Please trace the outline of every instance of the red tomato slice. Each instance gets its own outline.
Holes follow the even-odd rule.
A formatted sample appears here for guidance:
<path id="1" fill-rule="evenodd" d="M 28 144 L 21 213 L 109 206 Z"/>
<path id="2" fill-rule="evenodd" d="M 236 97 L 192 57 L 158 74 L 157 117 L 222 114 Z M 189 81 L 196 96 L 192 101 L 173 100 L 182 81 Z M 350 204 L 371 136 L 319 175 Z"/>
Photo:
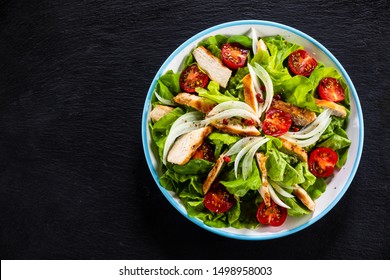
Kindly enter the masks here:
<path id="1" fill-rule="evenodd" d="M 264 202 L 261 203 L 258 208 L 256 217 L 259 222 L 264 225 L 278 226 L 282 225 L 285 221 L 287 217 L 287 209 L 282 207 L 278 205 L 273 201 L 271 199 L 271 205 L 270 207 L 266 207 Z"/>
<path id="2" fill-rule="evenodd" d="M 222 62 L 229 68 L 233 70 L 244 67 L 246 63 L 249 52 L 249 50 L 245 48 L 241 45 L 238 43 L 227 43 L 222 46 L 221 54 Z"/>
<path id="3" fill-rule="evenodd" d="M 296 75 L 300 75 L 308 77 L 316 67 L 318 63 L 315 59 L 310 56 L 305 50 L 297 50 L 290 54 L 288 58 L 288 65 L 290 70 Z"/>
<path id="4" fill-rule="evenodd" d="M 317 177 L 323 178 L 331 176 L 333 174 L 334 168 L 338 160 L 338 156 L 336 152 L 329 148 L 324 147 L 320 147 L 320 148 L 315 149 L 310 155 L 308 163 L 309 169 L 311 173 Z"/>
<path id="5" fill-rule="evenodd" d="M 218 184 L 214 184 L 207 194 L 205 195 L 204 199 L 204 203 L 205 207 L 209 209 L 211 211 L 217 213 L 224 213 L 226 212 L 234 205 L 235 201 L 234 196 L 227 191 L 225 187 L 221 184 L 217 183 Z"/>
<path id="6" fill-rule="evenodd" d="M 212 162 L 214 161 L 214 153 L 212 147 L 208 142 L 204 142 L 197 150 L 193 156 L 192 155 L 192 159 L 201 159 L 206 160 Z"/>
<path id="7" fill-rule="evenodd" d="M 340 84 L 337 79 L 328 77 L 321 80 L 318 86 L 318 92 L 320 96 L 322 99 L 334 102 L 339 102 L 345 99 L 345 92 L 343 88 Z"/>
<path id="8" fill-rule="evenodd" d="M 180 87 L 186 92 L 191 93 L 196 93 L 195 88 L 197 87 L 201 87 L 203 88 L 207 86 L 209 80 L 208 76 L 204 73 L 198 68 L 197 64 L 192 64 L 183 70 L 180 76 L 179 83 L 180 83 Z"/>
<path id="9" fill-rule="evenodd" d="M 281 110 L 274 108 L 270 108 L 267 112 L 264 120 L 262 126 L 262 130 L 263 130 L 265 134 L 273 136 L 279 136 L 285 134 L 290 128 L 292 124 L 292 120 L 290 114 L 287 113 Z"/>

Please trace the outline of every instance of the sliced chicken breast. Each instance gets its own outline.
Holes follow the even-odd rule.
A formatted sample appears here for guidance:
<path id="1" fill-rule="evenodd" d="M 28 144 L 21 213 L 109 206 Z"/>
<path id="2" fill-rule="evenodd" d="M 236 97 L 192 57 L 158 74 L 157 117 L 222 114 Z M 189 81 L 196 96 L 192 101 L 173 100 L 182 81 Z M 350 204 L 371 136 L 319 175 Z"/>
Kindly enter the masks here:
<path id="1" fill-rule="evenodd" d="M 169 113 L 174 109 L 173 107 L 162 105 L 156 105 L 152 111 L 150 113 L 150 117 L 154 123 L 155 122 L 156 122 Z"/>
<path id="2" fill-rule="evenodd" d="M 334 102 L 329 101 L 320 99 L 315 99 L 316 105 L 320 107 L 325 109 L 326 108 L 331 110 L 332 114 L 333 115 L 337 117 L 344 118 L 347 116 L 347 112 L 345 107 Z"/>
<path id="3" fill-rule="evenodd" d="M 219 130 L 230 134 L 244 136 L 259 136 L 260 134 L 259 130 L 254 126 L 248 126 L 235 122 L 227 121 L 227 124 L 224 124 L 223 121 L 212 121 L 210 124 Z"/>
<path id="4" fill-rule="evenodd" d="M 296 106 L 286 102 L 279 100 L 273 100 L 272 104 L 271 106 L 275 108 L 283 111 L 289 113 L 291 117 L 294 124 L 298 126 L 305 126 L 309 124 L 315 120 L 317 115 L 313 112 L 309 110 L 302 108 Z"/>
<path id="5" fill-rule="evenodd" d="M 184 92 L 178 94 L 173 98 L 176 103 L 192 107 L 193 108 L 206 114 L 207 114 L 213 109 L 216 104 L 212 101 L 206 98 L 198 96 L 197 95 Z"/>
<path id="6" fill-rule="evenodd" d="M 268 187 L 268 184 L 266 164 L 267 157 L 262 153 L 256 153 L 255 157 L 256 159 L 257 164 L 260 170 L 261 174 L 262 185 L 261 185 L 259 190 L 262 197 L 266 206 L 269 207 L 271 204 L 271 199 Z"/>
<path id="7" fill-rule="evenodd" d="M 281 138 L 280 139 L 282 142 L 282 151 L 290 155 L 295 156 L 300 160 L 304 162 L 307 162 L 308 158 L 307 152 L 301 147 L 285 139 Z"/>
<path id="8" fill-rule="evenodd" d="M 230 69 L 223 65 L 220 59 L 216 57 L 203 46 L 199 46 L 193 51 L 193 55 L 198 64 L 202 70 L 204 70 L 211 80 L 216 81 L 221 87 L 226 88 L 227 85 L 232 73 Z"/>
<path id="9" fill-rule="evenodd" d="M 256 93 L 253 85 L 252 78 L 250 74 L 248 74 L 241 80 L 243 81 L 244 91 L 244 95 L 245 103 L 246 103 L 253 109 L 257 116 L 258 112 L 258 102 L 256 98 L 257 93 Z"/>
<path id="10" fill-rule="evenodd" d="M 305 189 L 295 184 L 293 192 L 296 196 L 309 210 L 314 211 L 315 209 L 315 203 L 308 194 Z"/>
<path id="11" fill-rule="evenodd" d="M 167 158 L 168 162 L 175 164 L 182 165 L 186 164 L 191 158 L 199 147 L 204 141 L 204 140 L 212 131 L 212 126 L 206 126 L 190 132 L 178 138 L 175 142 L 170 150 L 169 150 Z"/>
<path id="12" fill-rule="evenodd" d="M 222 154 L 217 160 L 215 164 L 208 174 L 207 178 L 206 179 L 203 184 L 203 191 L 204 195 L 208 192 L 211 187 L 213 183 L 220 173 L 222 169 L 225 164 L 224 157 L 226 155 Z"/>

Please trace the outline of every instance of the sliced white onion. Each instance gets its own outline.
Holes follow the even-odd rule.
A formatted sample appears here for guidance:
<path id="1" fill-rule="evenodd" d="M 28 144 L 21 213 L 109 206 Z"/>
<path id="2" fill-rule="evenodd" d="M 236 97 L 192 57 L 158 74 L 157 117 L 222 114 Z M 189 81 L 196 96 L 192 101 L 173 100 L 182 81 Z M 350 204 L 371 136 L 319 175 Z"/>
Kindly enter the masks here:
<path id="1" fill-rule="evenodd" d="M 257 39 L 260 37 L 256 29 L 252 27 L 251 29 L 252 45 L 253 54 L 255 55 L 259 50 L 265 51 L 267 50 L 267 46 L 266 45 L 262 39 Z"/>
<path id="2" fill-rule="evenodd" d="M 260 93 L 262 98 L 262 93 L 260 84 L 257 76 L 253 67 L 249 63 L 248 65 L 248 69 L 251 76 L 252 82 L 256 93 Z"/>
<path id="3" fill-rule="evenodd" d="M 230 148 L 226 154 L 226 156 L 230 156 L 238 153 L 244 147 L 250 142 L 256 141 L 257 137 L 247 137 L 243 138 L 238 141 Z"/>
<path id="4" fill-rule="evenodd" d="M 316 119 L 316 120 L 309 125 L 301 129 L 300 131 L 296 132 L 286 132 L 285 136 L 298 139 L 302 139 L 309 138 L 316 134 L 319 130 L 320 131 L 331 116 L 331 112 L 329 109 L 325 109 Z"/>
<path id="5" fill-rule="evenodd" d="M 251 148 L 251 147 L 257 143 L 257 141 L 251 141 L 239 151 L 235 159 L 234 164 L 235 177 L 237 178 L 238 176 L 238 169 L 239 163 L 241 159 Z"/>
<path id="6" fill-rule="evenodd" d="M 274 93 L 273 88 L 273 84 L 271 79 L 268 73 L 262 66 L 255 62 L 254 68 L 253 68 L 255 73 L 260 79 L 263 83 L 266 89 L 266 97 L 263 104 L 259 113 L 266 112 L 267 112 L 271 105 Z"/>
<path id="7" fill-rule="evenodd" d="M 252 27 L 251 30 L 252 40 L 252 44 L 253 54 L 255 55 L 257 52 L 258 51 L 257 48 L 258 37 L 256 29 Z"/>
<path id="8" fill-rule="evenodd" d="M 235 109 L 242 109 L 254 114 L 255 114 L 254 110 L 246 103 L 241 101 L 228 101 L 221 103 L 216 106 L 208 113 L 207 117 L 210 117 L 217 114 L 222 112 L 226 110 Z"/>
<path id="9" fill-rule="evenodd" d="M 173 128 L 178 125 L 189 122 L 194 121 L 195 121 L 199 120 L 203 118 L 203 115 L 198 111 L 194 111 L 185 114 L 180 117 L 172 124 L 172 128 Z"/>
<path id="10" fill-rule="evenodd" d="M 159 101 L 165 105 L 167 105 L 174 106 L 175 104 L 175 102 L 171 100 L 166 99 L 160 96 L 157 92 L 158 91 L 154 91 L 154 93 L 156 97 Z"/>
<path id="11" fill-rule="evenodd" d="M 273 181 L 269 180 L 269 182 L 275 190 L 277 192 L 281 195 L 288 198 L 293 198 L 294 196 L 290 193 L 286 191 L 280 186 Z"/>
<path id="12" fill-rule="evenodd" d="M 330 123 L 331 122 L 331 118 L 327 118 L 329 119 L 323 124 L 322 125 L 321 129 L 316 132 L 316 134 L 309 138 L 304 140 L 298 139 L 292 137 L 284 136 L 286 135 L 280 136 L 283 138 L 291 142 L 296 144 L 301 147 L 306 147 L 311 145 L 317 142 L 320 137 L 324 132 Z"/>
<path id="13" fill-rule="evenodd" d="M 269 183 L 268 187 L 270 195 L 273 201 L 278 205 L 285 208 L 290 209 L 290 207 L 283 202 L 278 196 L 275 192 L 272 186 Z"/>
<path id="14" fill-rule="evenodd" d="M 206 119 L 206 123 L 210 123 L 211 121 L 216 120 L 226 119 L 234 117 L 238 117 L 246 119 L 251 119 L 256 123 L 254 124 L 260 125 L 260 121 L 258 117 L 254 114 L 246 110 L 242 109 L 229 109 L 207 118 Z"/>
<path id="15" fill-rule="evenodd" d="M 264 144 L 269 141 L 270 138 L 263 137 L 259 137 L 259 139 L 249 150 L 246 154 L 243 160 L 242 165 L 242 175 L 244 180 L 246 180 L 251 172 L 252 170 L 252 161 L 257 150 Z"/>
<path id="16" fill-rule="evenodd" d="M 245 180 L 250 173 L 252 169 L 252 160 L 256 151 L 265 143 L 269 141 L 269 138 L 263 137 L 245 137 L 238 141 L 227 151 L 226 155 L 228 156 L 232 155 L 237 154 L 234 164 L 235 177 L 237 178 L 238 174 L 238 168 L 241 158 L 245 157 L 242 166 L 243 177 Z"/>

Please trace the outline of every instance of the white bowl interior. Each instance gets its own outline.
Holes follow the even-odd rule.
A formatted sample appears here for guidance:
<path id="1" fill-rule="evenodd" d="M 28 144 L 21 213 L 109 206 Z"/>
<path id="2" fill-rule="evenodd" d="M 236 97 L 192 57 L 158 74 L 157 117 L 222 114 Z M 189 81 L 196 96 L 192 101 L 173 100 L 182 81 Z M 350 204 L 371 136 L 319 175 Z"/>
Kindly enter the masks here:
<path id="1" fill-rule="evenodd" d="M 145 103 L 142 124 L 142 134 L 145 156 L 151 172 L 156 183 L 165 196 L 178 211 L 196 224 L 212 232 L 228 237 L 249 240 L 259 240 L 277 238 L 294 233 L 316 222 L 336 205 L 348 188 L 356 172 L 361 156 L 363 144 L 363 117 L 358 97 L 352 82 L 344 69 L 334 56 L 323 46 L 313 38 L 293 28 L 273 22 L 252 20 L 254 21 L 242 21 L 230 22 L 212 27 L 192 37 L 175 50 L 162 66 L 156 75 L 150 87 Z M 173 193 L 166 190 L 159 184 L 159 178 L 161 171 L 156 151 L 153 147 L 148 125 L 149 121 L 150 102 L 153 91 L 159 77 L 169 70 L 177 71 L 181 70 L 182 62 L 186 55 L 202 40 L 209 36 L 220 34 L 230 35 L 237 34 L 245 34 L 250 36 L 251 27 L 255 28 L 259 36 L 281 35 L 287 40 L 303 46 L 316 60 L 335 68 L 340 72 L 347 83 L 350 91 L 351 108 L 348 126 L 346 131 L 352 143 L 349 150 L 349 156 L 345 165 L 340 171 L 336 171 L 334 177 L 330 181 L 325 192 L 316 202 L 316 209 L 312 214 L 302 217 L 289 217 L 281 227 L 273 227 L 265 226 L 254 229 L 214 228 L 204 225 L 202 221 L 188 216 L 184 207 L 177 196 Z"/>

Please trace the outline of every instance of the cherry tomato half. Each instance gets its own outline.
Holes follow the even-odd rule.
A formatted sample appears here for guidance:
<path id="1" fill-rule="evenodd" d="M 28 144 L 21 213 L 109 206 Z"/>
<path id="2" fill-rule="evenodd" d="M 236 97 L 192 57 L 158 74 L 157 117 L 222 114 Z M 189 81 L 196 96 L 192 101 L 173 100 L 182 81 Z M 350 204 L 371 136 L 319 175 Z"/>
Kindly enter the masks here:
<path id="1" fill-rule="evenodd" d="M 260 223 L 264 225 L 278 226 L 282 225 L 285 221 L 287 217 L 287 209 L 282 207 L 278 205 L 273 201 L 271 199 L 271 206 L 267 207 L 266 206 L 264 202 L 261 203 L 258 208 L 256 217 L 259 222 Z"/>
<path id="2" fill-rule="evenodd" d="M 339 102 L 345 99 L 345 92 L 343 88 L 340 84 L 337 79 L 329 77 L 326 78 L 322 79 L 319 83 L 318 88 L 318 92 L 320 96 L 322 99 L 334 102 Z"/>
<path id="3" fill-rule="evenodd" d="M 207 86 L 209 80 L 208 76 L 204 73 L 198 68 L 197 64 L 192 64 L 183 70 L 180 76 L 179 83 L 180 83 L 180 87 L 186 92 L 191 93 L 196 93 L 195 88 L 198 87 L 203 87 L 203 88 Z"/>
<path id="4" fill-rule="evenodd" d="M 211 211 L 217 213 L 224 213 L 228 211 L 234 204 L 235 200 L 233 195 L 229 193 L 223 185 L 219 183 L 215 184 L 214 184 L 204 198 L 204 203 L 205 207 L 209 209 Z"/>
<path id="5" fill-rule="evenodd" d="M 197 150 L 192 157 L 192 159 L 201 159 L 206 160 L 212 162 L 214 161 L 214 153 L 211 145 L 207 142 L 203 142 L 203 143 Z"/>
<path id="6" fill-rule="evenodd" d="M 270 108 L 267 112 L 264 120 L 262 126 L 262 130 L 263 130 L 265 134 L 273 136 L 279 136 L 285 134 L 290 128 L 292 124 L 292 120 L 290 114 L 281 110 L 274 108 Z"/>
<path id="7" fill-rule="evenodd" d="M 305 50 L 297 50 L 290 54 L 288 58 L 288 66 L 291 71 L 296 75 L 300 75 L 308 77 L 316 67 L 318 63 L 315 59 L 310 56 Z"/>
<path id="8" fill-rule="evenodd" d="M 320 147 L 316 149 L 310 154 L 310 156 L 308 162 L 309 169 L 311 173 L 317 177 L 323 178 L 331 176 L 333 174 L 334 168 L 338 160 L 338 156 L 336 152 L 329 148 L 324 147 Z"/>
<path id="9" fill-rule="evenodd" d="M 221 53 L 222 62 L 229 68 L 233 70 L 244 67 L 249 53 L 249 50 L 245 48 L 241 45 L 238 43 L 227 43 L 222 46 Z"/>

